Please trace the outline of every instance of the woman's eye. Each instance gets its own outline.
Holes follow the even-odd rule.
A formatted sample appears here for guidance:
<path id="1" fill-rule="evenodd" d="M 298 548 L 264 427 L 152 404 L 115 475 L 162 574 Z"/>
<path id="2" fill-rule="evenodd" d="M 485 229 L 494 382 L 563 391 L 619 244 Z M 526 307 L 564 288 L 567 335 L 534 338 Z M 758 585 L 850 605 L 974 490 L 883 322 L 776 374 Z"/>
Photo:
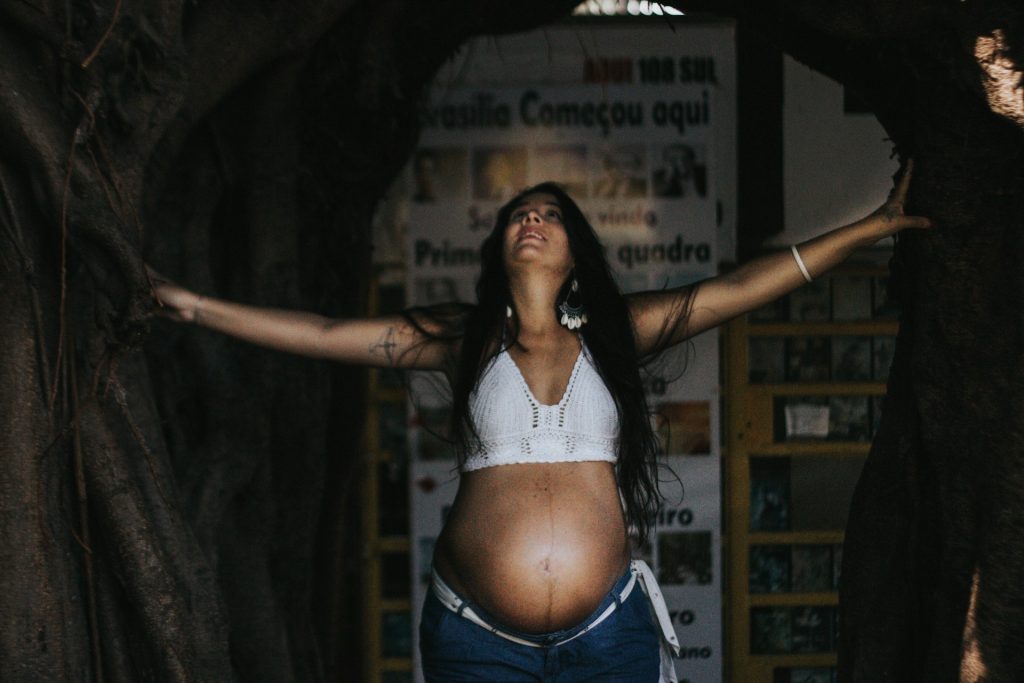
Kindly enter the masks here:
<path id="1" fill-rule="evenodd" d="M 547 216 L 550 220 L 561 221 L 562 219 L 561 215 L 556 211 L 548 211 Z"/>

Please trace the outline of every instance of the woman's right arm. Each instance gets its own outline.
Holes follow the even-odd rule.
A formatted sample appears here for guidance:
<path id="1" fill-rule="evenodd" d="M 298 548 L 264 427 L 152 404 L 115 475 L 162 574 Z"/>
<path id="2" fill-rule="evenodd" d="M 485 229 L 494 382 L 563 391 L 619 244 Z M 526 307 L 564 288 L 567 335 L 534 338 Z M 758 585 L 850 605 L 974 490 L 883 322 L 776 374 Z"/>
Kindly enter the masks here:
<path id="1" fill-rule="evenodd" d="M 410 369 L 439 370 L 444 368 L 453 350 L 453 341 L 432 338 L 418 329 L 402 316 L 396 315 L 370 319 L 334 319 L 312 313 L 250 306 L 200 295 L 170 281 L 150 269 L 149 273 L 160 311 L 165 317 L 206 327 L 261 346 L 309 357 L 330 359 L 349 364 Z"/>

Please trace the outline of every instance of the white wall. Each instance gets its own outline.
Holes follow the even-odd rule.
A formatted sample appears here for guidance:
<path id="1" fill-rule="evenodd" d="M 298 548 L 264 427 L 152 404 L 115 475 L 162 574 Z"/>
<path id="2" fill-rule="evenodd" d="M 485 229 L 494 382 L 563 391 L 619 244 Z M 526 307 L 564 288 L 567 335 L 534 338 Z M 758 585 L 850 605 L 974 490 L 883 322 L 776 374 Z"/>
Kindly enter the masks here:
<path id="1" fill-rule="evenodd" d="M 891 177 L 899 165 L 889 157 L 893 145 L 886 140 L 886 133 L 872 114 L 844 114 L 842 86 L 827 77 L 785 56 L 783 120 L 785 230 L 770 240 L 770 246 L 783 246 L 810 238 L 830 228 L 852 222 L 877 208 L 885 199 L 891 186 Z"/>

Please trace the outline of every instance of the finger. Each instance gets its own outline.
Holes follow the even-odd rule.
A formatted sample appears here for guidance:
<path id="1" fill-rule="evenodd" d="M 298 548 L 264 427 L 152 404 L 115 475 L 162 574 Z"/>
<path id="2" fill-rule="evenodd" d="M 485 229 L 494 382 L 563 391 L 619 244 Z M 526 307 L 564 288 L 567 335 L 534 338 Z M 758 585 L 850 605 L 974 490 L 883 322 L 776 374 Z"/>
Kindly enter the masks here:
<path id="1" fill-rule="evenodd" d="M 905 199 L 911 182 L 913 166 L 913 159 L 910 157 L 901 169 L 896 181 L 892 194 L 893 199 L 897 197 L 901 206 Z"/>
<path id="2" fill-rule="evenodd" d="M 185 318 L 175 308 L 168 307 L 154 309 L 154 313 L 156 316 L 177 322 L 185 322 Z"/>
<path id="3" fill-rule="evenodd" d="M 150 294 L 158 307 L 162 308 L 166 307 L 166 305 L 159 293 L 160 281 L 154 278 L 149 277 Z"/>
<path id="4" fill-rule="evenodd" d="M 929 229 L 935 227 L 935 222 L 930 218 L 919 216 L 904 216 L 903 219 L 906 228 L 915 229 Z"/>

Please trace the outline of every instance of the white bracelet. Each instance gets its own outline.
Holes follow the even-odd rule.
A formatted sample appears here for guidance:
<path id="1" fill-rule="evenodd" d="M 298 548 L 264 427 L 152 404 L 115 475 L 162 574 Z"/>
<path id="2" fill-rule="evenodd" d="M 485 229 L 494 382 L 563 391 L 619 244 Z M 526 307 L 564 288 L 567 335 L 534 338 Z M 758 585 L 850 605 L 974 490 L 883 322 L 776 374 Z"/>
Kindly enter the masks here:
<path id="1" fill-rule="evenodd" d="M 796 244 L 791 245 L 791 251 L 796 262 L 803 276 L 807 283 L 811 283 L 813 280 L 806 267 L 799 253 Z"/>

